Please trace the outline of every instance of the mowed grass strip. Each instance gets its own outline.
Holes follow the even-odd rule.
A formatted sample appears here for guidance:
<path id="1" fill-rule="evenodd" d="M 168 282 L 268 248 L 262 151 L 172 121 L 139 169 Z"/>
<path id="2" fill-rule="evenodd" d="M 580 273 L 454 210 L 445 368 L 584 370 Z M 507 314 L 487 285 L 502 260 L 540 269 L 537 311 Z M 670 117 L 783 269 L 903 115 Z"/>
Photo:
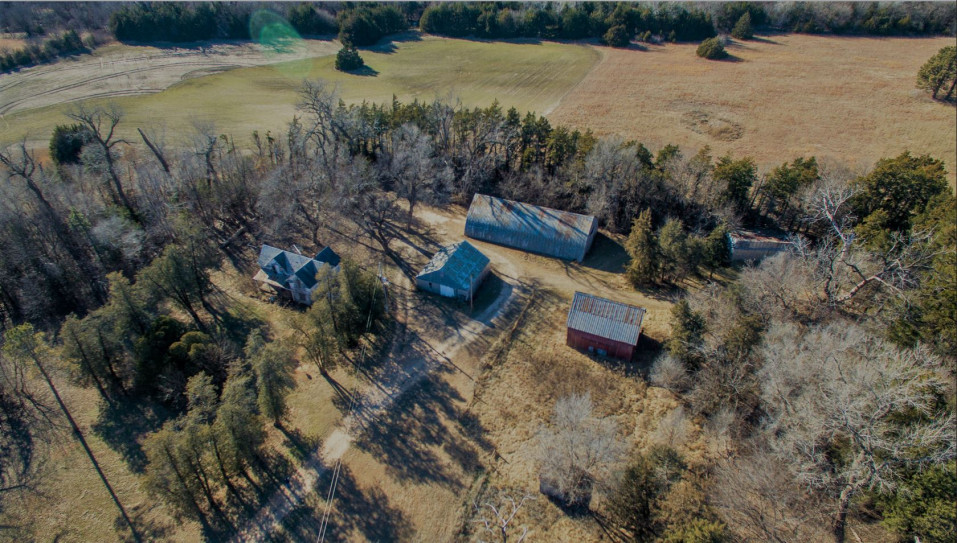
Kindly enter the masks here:
<path id="1" fill-rule="evenodd" d="M 553 123 L 593 129 L 599 135 L 618 134 L 627 139 L 635 138 L 655 150 L 668 143 L 678 144 L 687 155 L 708 144 L 716 157 L 731 152 L 734 156 L 751 155 L 764 170 L 799 156 L 814 156 L 868 169 L 881 157 L 896 156 L 902 152 L 926 153 L 944 161 L 953 186 L 957 164 L 957 118 L 954 107 L 933 101 L 926 93 L 915 88 L 916 74 L 922 64 L 942 47 L 953 44 L 953 38 L 862 38 L 797 35 L 777 35 L 746 42 L 735 42 L 728 48 L 732 61 L 709 61 L 695 56 L 695 44 L 649 46 L 646 51 L 599 48 L 604 60 L 575 87 L 549 116 Z"/>
<path id="2" fill-rule="evenodd" d="M 485 107 L 497 99 L 503 108 L 516 107 L 520 112 L 531 111 L 543 113 L 555 107 L 564 95 L 579 82 L 600 59 L 599 53 L 589 46 L 557 43 L 513 43 L 460 40 L 413 36 L 406 41 L 398 41 L 360 52 L 368 68 L 355 75 L 334 70 L 334 56 L 324 56 L 249 68 L 242 68 L 186 80 L 156 94 L 112 98 L 126 113 L 119 134 L 129 138 L 136 138 L 135 127 L 165 126 L 167 137 L 188 132 L 195 121 L 211 121 L 218 132 L 245 138 L 253 131 L 280 130 L 293 118 L 298 91 L 304 79 L 324 79 L 339 86 L 341 96 L 347 103 L 370 102 L 389 103 L 394 95 L 403 101 L 455 98 L 464 105 Z M 55 125 L 66 122 L 64 113 L 70 105 L 60 104 L 7 115 L 0 123 L 0 144 L 8 144 L 26 137 L 38 145 L 45 144 Z M 107 100 L 88 100 L 89 105 L 102 104 Z"/>

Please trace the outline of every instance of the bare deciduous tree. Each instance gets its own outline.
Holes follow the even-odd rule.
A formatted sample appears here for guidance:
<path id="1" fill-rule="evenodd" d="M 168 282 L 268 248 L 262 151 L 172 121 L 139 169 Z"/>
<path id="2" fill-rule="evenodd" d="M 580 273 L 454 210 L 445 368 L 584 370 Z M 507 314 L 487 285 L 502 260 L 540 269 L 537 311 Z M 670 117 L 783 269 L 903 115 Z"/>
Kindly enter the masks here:
<path id="1" fill-rule="evenodd" d="M 710 500 L 730 531 L 741 540 L 780 543 L 794 543 L 819 540 L 827 534 L 815 529 L 826 517 L 818 502 L 796 485 L 779 458 L 760 448 L 750 453 L 720 461 L 714 471 L 714 480 Z"/>
<path id="2" fill-rule="evenodd" d="M 811 214 L 808 219 L 811 223 L 823 224 L 829 233 L 813 248 L 806 244 L 798 244 L 799 255 L 814 268 L 823 298 L 829 307 L 840 306 L 849 302 L 868 287 L 877 284 L 893 293 L 917 286 L 919 273 L 929 267 L 937 253 L 928 242 L 933 234 L 929 232 L 918 232 L 910 234 L 892 233 L 888 245 L 877 251 L 864 250 L 862 241 L 852 228 L 853 220 L 849 210 L 849 202 L 854 194 L 854 190 L 845 185 L 831 183 L 819 188 L 814 194 L 808 205 Z"/>
<path id="3" fill-rule="evenodd" d="M 688 416 L 684 408 L 680 405 L 672 410 L 659 421 L 655 430 L 650 436 L 652 441 L 657 444 L 666 446 L 670 448 L 676 448 L 684 445 L 689 436 L 688 423 Z"/>
<path id="4" fill-rule="evenodd" d="M 681 361 L 668 354 L 664 354 L 655 360 L 650 372 L 649 378 L 652 384 L 677 392 L 685 390 L 690 383 L 690 378 L 687 369 Z"/>
<path id="5" fill-rule="evenodd" d="M 115 137 L 116 128 L 123 116 L 122 111 L 114 104 L 104 107 L 89 108 L 82 104 L 75 107 L 68 112 L 67 116 L 81 124 L 88 132 L 97 151 L 95 155 L 87 153 L 83 156 L 88 158 L 95 157 L 103 162 L 107 173 L 112 183 L 115 194 L 121 204 L 130 212 L 131 216 L 135 218 L 137 214 L 123 187 L 115 166 L 114 148 L 121 143 L 129 143 L 124 140 Z"/>
<path id="6" fill-rule="evenodd" d="M 517 502 L 514 496 L 501 490 L 495 500 L 485 500 L 480 505 L 477 501 L 473 506 L 477 514 L 486 513 L 473 522 L 483 525 L 484 532 L 495 534 L 501 537 L 501 543 L 508 543 L 509 531 L 513 529 L 512 522 L 525 502 L 536 498 L 524 492 Z M 523 525 L 521 529 L 521 533 L 514 543 L 522 543 L 529 533 L 528 527 Z"/>
<path id="7" fill-rule="evenodd" d="M 430 204 L 434 197 L 444 192 L 439 174 L 432 161 L 432 143 L 428 136 L 424 134 L 414 124 L 405 124 L 392 133 L 383 157 L 383 174 L 392 184 L 397 195 L 406 199 L 409 204 L 408 227 L 411 227 L 415 207 L 420 200 Z"/>
<path id="8" fill-rule="evenodd" d="M 815 489 L 830 502 L 831 530 L 835 541 L 841 543 L 844 539 L 847 514 L 854 495 L 865 489 L 889 490 L 894 487 L 900 467 L 942 462 L 955 456 L 954 414 L 939 412 L 939 398 L 948 393 L 948 384 L 942 373 L 939 360 L 923 347 L 902 351 L 856 326 L 838 325 L 812 329 L 803 336 L 794 325 L 778 325 L 769 330 L 762 351 L 764 364 L 758 376 L 762 384 L 761 396 L 768 415 L 766 431 L 771 450 L 787 463 L 797 484 Z"/>
<path id="9" fill-rule="evenodd" d="M 575 394 L 559 399 L 556 403 L 551 426 L 542 429 L 540 436 L 540 458 L 541 464 L 540 479 L 543 491 L 562 500 L 568 505 L 584 506 L 589 503 L 595 482 L 601 483 L 607 478 L 609 468 L 619 461 L 624 451 L 624 447 L 617 437 L 617 424 L 611 419 L 595 417 L 589 392 L 581 395 Z"/>

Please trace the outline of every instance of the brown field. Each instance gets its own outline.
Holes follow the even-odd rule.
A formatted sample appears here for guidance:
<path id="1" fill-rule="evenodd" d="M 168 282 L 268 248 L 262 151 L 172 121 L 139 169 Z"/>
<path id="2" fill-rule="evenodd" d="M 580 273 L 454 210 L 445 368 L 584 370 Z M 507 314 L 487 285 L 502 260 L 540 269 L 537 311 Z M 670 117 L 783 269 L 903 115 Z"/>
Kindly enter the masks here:
<path id="1" fill-rule="evenodd" d="M 953 38 L 912 39 L 846 38 L 799 35 L 774 35 L 747 42 L 735 42 L 728 48 L 732 61 L 710 61 L 696 57 L 694 44 L 649 46 L 643 51 L 598 47 L 604 59 L 548 115 L 555 122 L 638 140 L 655 151 L 667 143 L 679 144 L 689 154 L 708 144 L 716 157 L 727 153 L 752 156 L 763 170 L 800 156 L 814 156 L 858 168 L 870 168 L 881 157 L 896 156 L 905 150 L 929 154 L 944 161 L 953 185 L 957 168 L 957 119 L 953 106 L 936 103 L 913 85 L 918 68 L 942 47 L 953 44 Z"/>
<path id="2" fill-rule="evenodd" d="M 0 53 L 5 52 L 9 52 L 21 49 L 26 45 L 26 41 L 22 39 L 18 38 L 0 37 Z"/>

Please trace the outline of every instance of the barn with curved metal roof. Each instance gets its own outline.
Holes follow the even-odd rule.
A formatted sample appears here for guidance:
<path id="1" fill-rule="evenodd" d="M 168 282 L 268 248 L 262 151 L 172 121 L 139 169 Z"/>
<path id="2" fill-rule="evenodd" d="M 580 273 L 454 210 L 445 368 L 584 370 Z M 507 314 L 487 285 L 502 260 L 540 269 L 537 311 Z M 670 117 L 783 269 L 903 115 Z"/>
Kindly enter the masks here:
<path id="1" fill-rule="evenodd" d="M 598 222 L 595 217 L 527 204 L 476 193 L 469 210 L 465 227 L 465 236 L 531 252 L 581 262 L 590 248 L 597 231 Z"/>

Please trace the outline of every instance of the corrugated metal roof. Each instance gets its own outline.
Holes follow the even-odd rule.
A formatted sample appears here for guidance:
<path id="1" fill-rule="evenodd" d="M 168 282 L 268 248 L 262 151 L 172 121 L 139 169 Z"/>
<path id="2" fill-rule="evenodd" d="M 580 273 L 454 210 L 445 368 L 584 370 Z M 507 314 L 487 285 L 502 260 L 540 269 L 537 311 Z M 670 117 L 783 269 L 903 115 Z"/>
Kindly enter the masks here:
<path id="1" fill-rule="evenodd" d="M 468 242 L 463 241 L 447 246 L 439 250 L 416 277 L 466 291 L 470 288 L 472 280 L 478 277 L 489 263 L 489 259 Z"/>
<path id="2" fill-rule="evenodd" d="M 640 333 L 645 309 L 583 293 L 576 291 L 569 313 L 567 323 L 568 328 L 584 332 L 612 340 L 636 346 Z"/>
<path id="3" fill-rule="evenodd" d="M 582 260 L 589 247 L 591 236 L 597 227 L 597 219 L 593 217 L 484 195 L 476 194 L 469 209 L 465 229 L 466 236 L 561 258 Z"/>

